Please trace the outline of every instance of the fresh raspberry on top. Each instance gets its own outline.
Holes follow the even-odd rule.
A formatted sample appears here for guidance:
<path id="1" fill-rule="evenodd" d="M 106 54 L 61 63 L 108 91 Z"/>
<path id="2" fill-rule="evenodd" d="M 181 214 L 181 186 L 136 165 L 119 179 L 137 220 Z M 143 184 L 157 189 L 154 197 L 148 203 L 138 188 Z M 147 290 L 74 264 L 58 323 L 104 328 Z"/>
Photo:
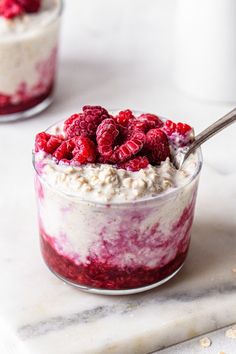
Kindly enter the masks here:
<path id="1" fill-rule="evenodd" d="M 113 146 L 116 139 L 119 133 L 119 131 L 115 122 L 112 118 L 108 118 L 104 120 L 103 120 L 98 127 L 96 133 L 96 137 L 98 148 L 98 150 L 102 157 L 103 157 L 104 161 L 109 160 L 113 152 Z"/>
<path id="2" fill-rule="evenodd" d="M 127 109 L 128 110 L 120 111 L 119 113 L 116 117 L 115 115 L 115 119 L 118 124 L 122 126 L 127 127 L 129 122 L 133 119 L 135 118 L 131 110 Z"/>
<path id="3" fill-rule="evenodd" d="M 63 159 L 70 160 L 73 158 L 73 151 L 75 147 L 75 142 L 73 137 L 72 139 L 70 139 L 63 141 L 62 142 L 56 150 L 54 151 L 53 156 L 59 161 Z"/>
<path id="4" fill-rule="evenodd" d="M 158 128 L 162 127 L 164 123 L 163 122 L 159 117 L 153 114 L 147 113 L 145 114 L 141 114 L 137 119 L 140 121 L 145 122 L 149 124 L 151 128 Z"/>
<path id="5" fill-rule="evenodd" d="M 131 121 L 130 121 L 128 125 L 128 135 L 132 134 L 134 130 L 135 131 L 143 131 L 141 132 L 146 133 L 150 128 L 150 126 L 148 122 L 137 120 L 139 119 L 135 119 Z"/>
<path id="6" fill-rule="evenodd" d="M 23 14 L 24 11 L 21 5 L 15 0 L 1 0 L 0 3 L 0 16 L 2 16 L 6 18 L 7 19 L 12 19 Z"/>
<path id="7" fill-rule="evenodd" d="M 35 140 L 35 151 L 37 152 L 41 150 L 45 152 L 50 154 L 54 153 L 57 148 L 59 147 L 62 142 L 62 139 L 59 137 L 43 132 L 37 134 Z"/>
<path id="8" fill-rule="evenodd" d="M 75 147 L 72 152 L 73 154 L 72 164 L 77 165 L 79 165 L 88 163 L 92 163 L 96 162 L 96 147 L 93 141 L 87 137 L 81 136 L 79 136 L 74 138 Z"/>
<path id="9" fill-rule="evenodd" d="M 116 150 L 114 152 L 111 158 L 115 163 L 123 162 L 129 159 L 138 153 L 143 147 L 145 143 L 146 138 L 144 133 L 140 131 L 134 131 L 130 139 L 120 146 L 118 146 Z"/>
<path id="10" fill-rule="evenodd" d="M 37 152 L 41 150 L 52 155 L 56 163 L 78 166 L 89 163 L 93 163 L 112 164 L 118 168 L 123 168 L 132 171 L 137 171 L 148 166 L 149 163 L 155 166 L 171 157 L 171 151 L 180 147 L 185 146 L 193 139 L 193 130 L 189 125 L 182 123 L 175 123 L 170 120 L 163 122 L 158 116 L 147 113 L 136 117 L 131 110 L 120 111 L 115 117 L 111 116 L 106 109 L 100 106 L 84 106 L 81 113 L 74 114 L 65 121 L 63 125 L 63 132 L 58 128 L 59 133 L 55 136 L 45 132 L 37 134 L 35 142 L 35 151 Z"/>
<path id="11" fill-rule="evenodd" d="M 156 128 L 156 124 L 154 122 L 150 121 L 142 121 L 138 119 L 135 119 L 129 123 L 128 128 L 129 133 L 132 133 L 135 129 L 136 131 L 138 130 L 143 132 L 146 133 L 151 129 L 152 129 Z M 129 137 L 129 134 L 128 135 Z"/>
<path id="12" fill-rule="evenodd" d="M 173 134 L 173 133 L 177 133 L 181 135 L 184 135 L 188 133 L 193 130 L 192 129 L 191 126 L 190 126 L 187 124 L 179 122 L 179 123 L 172 122 L 171 120 L 167 120 L 162 128 L 165 133 L 169 136 Z"/>
<path id="13" fill-rule="evenodd" d="M 65 121 L 64 125 L 64 129 L 67 138 L 71 138 L 75 136 L 86 136 L 91 138 L 95 138 L 97 128 L 102 121 L 107 118 L 110 118 L 110 116 L 106 109 L 105 109 L 100 106 L 83 106 L 83 113 L 75 114 Z"/>
<path id="14" fill-rule="evenodd" d="M 165 132 L 168 137 L 170 143 L 174 148 L 186 146 L 187 145 L 193 140 L 194 134 L 192 127 L 187 124 L 179 122 L 180 123 L 175 123 L 170 120 L 167 120 L 164 125 L 161 129 Z"/>
<path id="15" fill-rule="evenodd" d="M 145 152 L 146 150 L 149 159 L 152 164 L 156 165 L 161 163 L 161 161 L 165 161 L 167 157 L 170 157 L 170 151 L 168 139 L 166 135 L 163 131 L 158 128 L 154 128 L 156 129 L 151 129 L 146 135 Z"/>
<path id="16" fill-rule="evenodd" d="M 138 117 L 134 119 L 129 121 L 128 126 L 128 130 L 127 137 L 129 137 L 132 133 L 135 130 L 139 130 L 143 132 L 143 133 L 147 133 L 150 129 L 159 128 L 163 126 L 163 122 L 160 119 L 160 118 L 155 115 L 147 113 L 148 114 L 143 114 Z"/>
<path id="17" fill-rule="evenodd" d="M 79 136 L 75 137 L 61 142 L 61 143 L 54 152 L 53 155 L 58 161 L 61 161 L 67 164 L 75 165 L 79 165 L 83 164 L 96 162 L 96 147 L 93 141 L 87 137 Z"/>
<path id="18" fill-rule="evenodd" d="M 171 121 L 172 120 L 167 120 L 164 124 L 163 128 L 162 128 L 165 133 L 169 136 L 173 134 L 175 131 L 176 133 L 176 123 Z"/>
<path id="19" fill-rule="evenodd" d="M 179 123 L 176 124 L 176 129 L 177 133 L 182 134 L 180 135 L 184 135 L 190 132 L 191 131 L 192 131 L 191 125 L 190 127 L 188 124 L 179 122 Z"/>
<path id="20" fill-rule="evenodd" d="M 65 133 L 67 133 L 67 132 L 77 119 L 79 119 L 82 115 L 82 113 L 76 113 L 72 115 L 69 118 L 64 121 L 64 128 L 63 128 Z"/>
<path id="21" fill-rule="evenodd" d="M 125 169 L 129 171 L 134 171 L 132 172 L 138 171 L 147 167 L 149 163 L 149 161 L 147 157 L 143 156 L 139 156 L 124 162 L 120 163 L 116 166 L 119 168 Z"/>
<path id="22" fill-rule="evenodd" d="M 41 0 L 16 0 L 16 1 L 22 8 L 26 13 L 35 13 L 39 11 L 41 6 Z"/>

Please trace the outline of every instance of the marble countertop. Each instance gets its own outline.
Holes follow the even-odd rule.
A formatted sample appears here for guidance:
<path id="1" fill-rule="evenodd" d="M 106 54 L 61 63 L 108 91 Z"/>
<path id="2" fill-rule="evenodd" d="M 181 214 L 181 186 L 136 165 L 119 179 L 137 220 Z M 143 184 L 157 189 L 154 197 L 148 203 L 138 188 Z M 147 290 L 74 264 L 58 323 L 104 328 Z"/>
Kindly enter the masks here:
<path id="1" fill-rule="evenodd" d="M 236 351 L 236 346 L 235 339 L 226 337 L 226 332 L 230 330 L 231 326 L 226 328 L 223 328 L 212 332 L 206 335 L 203 335 L 199 337 L 195 337 L 194 339 L 175 345 L 163 350 L 153 353 L 154 354 L 212 354 L 234 354 Z M 206 339 L 210 340 L 210 347 L 202 347 L 200 343 L 201 340 Z"/>
<path id="2" fill-rule="evenodd" d="M 100 0 L 98 7 L 92 0 L 85 2 L 80 1 L 66 1 L 57 94 L 54 105 L 42 115 L 28 121 L 0 125 L 0 149 L 1 163 L 0 186 L 0 261 L 1 277 L 0 306 L 0 354 L 146 354 L 160 349 L 159 353 L 172 354 L 216 353 L 221 350 L 227 354 L 236 354 L 236 339 L 225 339 L 222 333 L 216 333 L 211 347 L 203 350 L 196 339 L 179 347 L 163 348 L 236 322 L 236 274 L 232 271 L 236 266 L 236 156 L 236 125 L 232 126 L 205 144 L 203 148 L 204 163 L 199 190 L 190 252 L 184 268 L 172 281 L 152 291 L 137 295 L 121 297 L 97 296 L 80 292 L 62 283 L 47 270 L 40 256 L 33 185 L 33 171 L 31 163 L 31 149 L 35 133 L 78 110 L 84 104 L 100 104 L 110 108 L 127 107 L 158 113 L 163 116 L 188 122 L 194 126 L 197 132 L 234 107 L 233 105 L 197 101 L 177 90 L 171 82 L 170 68 L 173 54 L 165 42 L 171 40 L 171 18 L 174 12 L 174 1 L 165 5 L 163 1 L 157 1 L 131 0 L 126 8 L 129 14 L 136 8 L 136 17 L 123 13 L 124 0 L 110 7 L 109 16 L 103 13 L 104 8 L 109 8 L 109 0 Z M 150 14 L 147 18 L 142 16 L 144 9 Z M 152 9 L 158 7 L 154 17 Z M 147 56 L 147 47 L 151 54 Z"/>

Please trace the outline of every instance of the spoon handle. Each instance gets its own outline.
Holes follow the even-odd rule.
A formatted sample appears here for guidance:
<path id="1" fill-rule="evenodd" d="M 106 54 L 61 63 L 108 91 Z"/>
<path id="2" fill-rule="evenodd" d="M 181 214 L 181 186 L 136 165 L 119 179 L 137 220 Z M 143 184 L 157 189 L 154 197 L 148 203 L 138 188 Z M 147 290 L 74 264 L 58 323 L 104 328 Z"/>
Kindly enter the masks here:
<path id="1" fill-rule="evenodd" d="M 235 108 L 230 112 L 228 113 L 224 116 L 211 125 L 196 136 L 194 141 L 190 146 L 185 156 L 185 160 L 193 151 L 206 141 L 217 133 L 222 130 L 229 125 L 236 121 L 236 108 Z"/>

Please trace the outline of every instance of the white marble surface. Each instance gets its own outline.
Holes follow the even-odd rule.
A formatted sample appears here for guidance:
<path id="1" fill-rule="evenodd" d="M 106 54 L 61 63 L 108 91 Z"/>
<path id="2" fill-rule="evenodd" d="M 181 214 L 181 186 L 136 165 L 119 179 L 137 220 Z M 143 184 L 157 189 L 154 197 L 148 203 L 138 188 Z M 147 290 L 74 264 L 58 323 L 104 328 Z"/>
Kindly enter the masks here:
<path id="1" fill-rule="evenodd" d="M 236 125 L 232 126 L 203 147 L 205 162 L 201 179 L 190 253 L 183 269 L 172 281 L 157 289 L 144 294 L 124 297 L 110 297 L 90 295 L 78 291 L 64 284 L 53 276 L 44 265 L 39 252 L 30 150 L 33 143 L 33 135 L 38 131 L 74 112 L 83 104 L 97 103 L 110 107 L 128 107 L 156 112 L 172 118 L 187 121 L 195 126 L 197 132 L 218 117 L 232 109 L 233 105 L 199 102 L 178 92 L 171 83 L 170 69 L 173 61 L 171 47 L 175 1 L 169 2 L 149 0 L 148 4 L 143 0 L 131 0 L 128 6 L 124 0 L 112 4 L 107 0 L 100 0 L 96 6 L 92 0 L 84 2 L 68 0 L 65 15 L 58 90 L 55 104 L 41 116 L 29 121 L 0 126 L 0 155 L 1 159 L 0 180 L 0 261 L 1 277 L 0 306 L 0 354 L 145 354 L 229 324 L 236 322 L 236 273 L 231 272 L 236 266 L 236 143 L 235 139 Z M 202 353 L 202 349 L 190 343 L 186 353 Z M 230 346 L 226 354 L 236 354 L 236 341 L 231 340 Z M 185 353 L 182 349 L 172 347 L 162 353 Z"/>
<path id="2" fill-rule="evenodd" d="M 226 327 L 228 328 L 223 328 L 210 333 L 206 335 L 203 335 L 179 344 L 154 353 L 156 354 L 232 354 L 236 353 L 236 340 L 226 336 L 226 331 L 232 327 Z M 206 348 L 202 347 L 199 341 L 205 338 L 208 338 L 210 341 L 210 346 Z"/>

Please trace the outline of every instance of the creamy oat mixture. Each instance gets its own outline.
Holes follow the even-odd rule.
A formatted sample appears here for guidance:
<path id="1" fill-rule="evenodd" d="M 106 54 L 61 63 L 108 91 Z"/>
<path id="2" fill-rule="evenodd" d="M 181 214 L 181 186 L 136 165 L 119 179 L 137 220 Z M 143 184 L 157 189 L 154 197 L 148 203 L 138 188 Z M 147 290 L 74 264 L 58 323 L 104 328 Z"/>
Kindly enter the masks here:
<path id="1" fill-rule="evenodd" d="M 36 153 L 36 164 L 43 165 L 40 173 L 42 177 L 49 185 L 63 193 L 70 194 L 83 199 L 96 202 L 120 202 L 129 201 L 151 197 L 186 184 L 197 167 L 197 156 L 193 155 L 188 159 L 181 170 L 178 172 L 168 158 L 157 167 L 150 165 L 146 168 L 135 172 L 119 169 L 111 165 L 105 164 L 89 164 L 78 167 L 68 166 L 57 164 L 49 157 L 42 152 Z"/>

